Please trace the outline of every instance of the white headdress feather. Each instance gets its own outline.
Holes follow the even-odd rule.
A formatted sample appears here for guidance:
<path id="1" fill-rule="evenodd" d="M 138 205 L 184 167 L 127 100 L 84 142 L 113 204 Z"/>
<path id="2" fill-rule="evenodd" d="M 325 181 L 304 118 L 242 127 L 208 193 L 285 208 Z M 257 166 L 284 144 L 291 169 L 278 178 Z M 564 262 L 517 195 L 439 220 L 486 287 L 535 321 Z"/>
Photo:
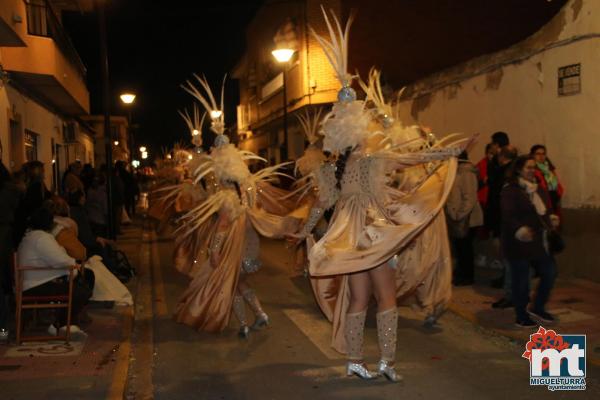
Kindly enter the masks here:
<path id="1" fill-rule="evenodd" d="M 341 25 L 335 14 L 331 11 L 332 18 L 335 24 L 335 29 L 332 25 L 325 10 L 322 5 L 321 8 L 328 30 L 330 39 L 328 40 L 324 37 L 320 35 L 310 26 L 311 33 L 322 47 L 325 54 L 335 71 L 338 79 L 343 86 L 349 86 L 354 77 L 348 73 L 348 44 L 350 27 L 353 21 L 354 16 L 351 14 L 343 30 Z"/>
<path id="2" fill-rule="evenodd" d="M 203 106 L 211 118 L 212 122 L 211 129 L 219 135 L 224 133 L 224 86 L 226 78 L 226 74 L 223 80 L 221 91 L 220 108 L 205 77 L 200 77 L 196 74 L 193 75 L 200 84 L 205 94 L 204 94 L 188 80 L 181 87 L 186 91 L 197 99 Z M 211 111 L 221 111 L 219 117 L 215 118 L 211 115 Z"/>

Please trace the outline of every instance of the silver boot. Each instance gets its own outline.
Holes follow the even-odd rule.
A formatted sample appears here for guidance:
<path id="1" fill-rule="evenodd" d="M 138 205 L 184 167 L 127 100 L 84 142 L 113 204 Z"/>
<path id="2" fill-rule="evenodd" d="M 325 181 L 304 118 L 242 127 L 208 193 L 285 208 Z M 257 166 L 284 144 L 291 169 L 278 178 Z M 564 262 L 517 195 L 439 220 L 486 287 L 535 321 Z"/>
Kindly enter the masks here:
<path id="1" fill-rule="evenodd" d="M 364 329 L 366 314 L 366 310 L 358 313 L 347 313 L 344 328 L 344 334 L 346 342 L 348 360 L 346 366 L 346 372 L 347 376 L 355 375 L 363 379 L 373 379 L 377 376 L 369 371 L 365 364 L 363 362 L 363 349 Z"/>
<path id="2" fill-rule="evenodd" d="M 255 314 L 255 320 L 251 328 L 255 330 L 260 329 L 269 325 L 270 321 L 268 316 L 263 310 L 260 302 L 253 289 L 248 289 L 243 292 L 243 296 L 249 306 Z"/>
<path id="3" fill-rule="evenodd" d="M 232 309 L 234 313 L 240 324 L 240 328 L 238 334 L 242 338 L 247 339 L 249 336 L 250 330 L 247 324 L 246 316 L 246 312 L 244 300 L 241 296 L 235 294 L 233 301 Z"/>
<path id="4" fill-rule="evenodd" d="M 381 355 L 381 359 L 378 364 L 378 374 L 385 377 L 392 382 L 398 382 L 403 379 L 401 375 L 397 374 L 393 366 L 396 352 L 397 332 L 398 311 L 396 307 L 383 311 L 377 314 L 378 341 Z"/>

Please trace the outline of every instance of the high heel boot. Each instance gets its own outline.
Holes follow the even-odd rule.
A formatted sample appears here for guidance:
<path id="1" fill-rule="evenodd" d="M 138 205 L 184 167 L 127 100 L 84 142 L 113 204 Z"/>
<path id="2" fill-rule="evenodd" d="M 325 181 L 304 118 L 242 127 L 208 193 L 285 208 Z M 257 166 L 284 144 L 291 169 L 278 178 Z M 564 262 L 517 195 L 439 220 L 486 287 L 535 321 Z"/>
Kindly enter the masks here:
<path id="1" fill-rule="evenodd" d="M 233 306 L 232 304 L 233 311 L 236 317 L 240 323 L 240 328 L 238 334 L 241 338 L 248 339 L 250 330 L 247 324 L 246 315 L 246 310 L 244 301 L 243 296 L 235 295 L 233 301 Z"/>
<path id="2" fill-rule="evenodd" d="M 251 329 L 260 329 L 268 325 L 269 325 L 270 321 L 268 315 L 264 311 L 258 298 L 256 295 L 254 290 L 249 288 L 243 292 L 243 296 L 247 303 L 254 313 L 256 317 Z"/>
<path id="3" fill-rule="evenodd" d="M 398 312 L 396 307 L 393 308 L 383 311 L 376 315 L 377 320 L 378 340 L 381 356 L 381 358 L 378 364 L 378 374 L 385 377 L 392 382 L 400 382 L 404 378 L 396 372 L 393 365 L 395 360 L 397 336 L 397 330 Z"/>
<path id="4" fill-rule="evenodd" d="M 346 366 L 346 372 L 347 376 L 356 375 L 363 379 L 372 379 L 377 377 L 367 369 L 367 367 L 363 361 L 363 347 L 364 329 L 366 314 L 366 310 L 358 313 L 347 313 L 344 329 L 344 333 L 347 349 L 347 356 L 348 360 Z"/>

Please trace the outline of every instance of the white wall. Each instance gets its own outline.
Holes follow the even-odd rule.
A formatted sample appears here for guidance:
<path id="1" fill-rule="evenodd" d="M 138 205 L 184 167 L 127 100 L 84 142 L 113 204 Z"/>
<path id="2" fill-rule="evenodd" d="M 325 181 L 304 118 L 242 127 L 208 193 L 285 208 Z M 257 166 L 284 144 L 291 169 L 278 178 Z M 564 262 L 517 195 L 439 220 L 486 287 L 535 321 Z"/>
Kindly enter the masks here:
<path id="1" fill-rule="evenodd" d="M 553 161 L 566 188 L 563 204 L 567 207 L 600 206 L 600 86 L 600 1 L 571 0 L 551 22 L 526 41 L 498 53 L 481 57 L 417 83 L 407 89 L 415 92 L 410 99 L 399 104 L 401 120 L 407 124 L 418 123 L 429 126 L 438 134 L 457 132 L 482 134 L 479 142 L 471 151 L 471 159 L 478 161 L 483 155 L 483 149 L 493 132 L 503 130 L 509 134 L 511 141 L 522 152 L 528 152 L 531 145 L 541 143 L 547 146 L 549 156 Z M 557 71 L 560 66 L 581 63 L 581 94 L 559 97 L 557 93 Z"/>
<path id="2" fill-rule="evenodd" d="M 56 144 L 63 144 L 62 127 L 64 122 L 61 117 L 45 108 L 41 105 L 18 91 L 9 84 L 0 85 L 0 138 L 3 146 L 2 155 L 3 163 L 9 168 L 15 158 L 11 151 L 10 127 L 9 122 L 10 116 L 19 116 L 23 132 L 27 130 L 37 134 L 37 159 L 45 164 L 46 174 L 46 184 L 48 188 L 52 188 L 52 149 L 51 144 L 53 139 Z M 94 141 L 86 135 L 81 134 L 78 138 L 82 148 L 85 148 L 86 157 L 81 157 L 81 161 L 87 161 L 87 154 L 91 153 L 93 163 Z M 62 174 L 63 170 L 58 172 Z"/>

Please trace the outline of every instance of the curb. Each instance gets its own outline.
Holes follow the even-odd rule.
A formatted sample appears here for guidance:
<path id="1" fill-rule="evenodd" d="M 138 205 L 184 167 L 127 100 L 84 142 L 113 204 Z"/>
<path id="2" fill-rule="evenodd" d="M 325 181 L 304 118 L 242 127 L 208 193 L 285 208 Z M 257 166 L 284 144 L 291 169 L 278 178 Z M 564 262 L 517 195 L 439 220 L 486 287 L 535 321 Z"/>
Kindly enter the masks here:
<path id="1" fill-rule="evenodd" d="M 127 306 L 122 312 L 124 316 L 124 320 L 122 338 L 115 356 L 116 365 L 113 372 L 112 381 L 107 394 L 106 399 L 111 400 L 122 400 L 124 397 L 129 369 L 131 346 L 131 339 L 134 315 L 132 306 Z"/>
<path id="2" fill-rule="evenodd" d="M 452 302 L 448 303 L 448 310 L 452 312 L 458 316 L 478 326 L 487 331 L 489 331 L 499 336 L 503 336 L 516 341 L 520 343 L 525 344 L 525 342 L 521 336 L 510 330 L 501 329 L 486 327 L 480 323 L 478 319 L 475 314 L 463 308 Z M 586 358 L 588 362 L 592 365 L 596 366 L 600 366 L 600 356 L 592 355 L 590 351 L 587 351 Z"/>

